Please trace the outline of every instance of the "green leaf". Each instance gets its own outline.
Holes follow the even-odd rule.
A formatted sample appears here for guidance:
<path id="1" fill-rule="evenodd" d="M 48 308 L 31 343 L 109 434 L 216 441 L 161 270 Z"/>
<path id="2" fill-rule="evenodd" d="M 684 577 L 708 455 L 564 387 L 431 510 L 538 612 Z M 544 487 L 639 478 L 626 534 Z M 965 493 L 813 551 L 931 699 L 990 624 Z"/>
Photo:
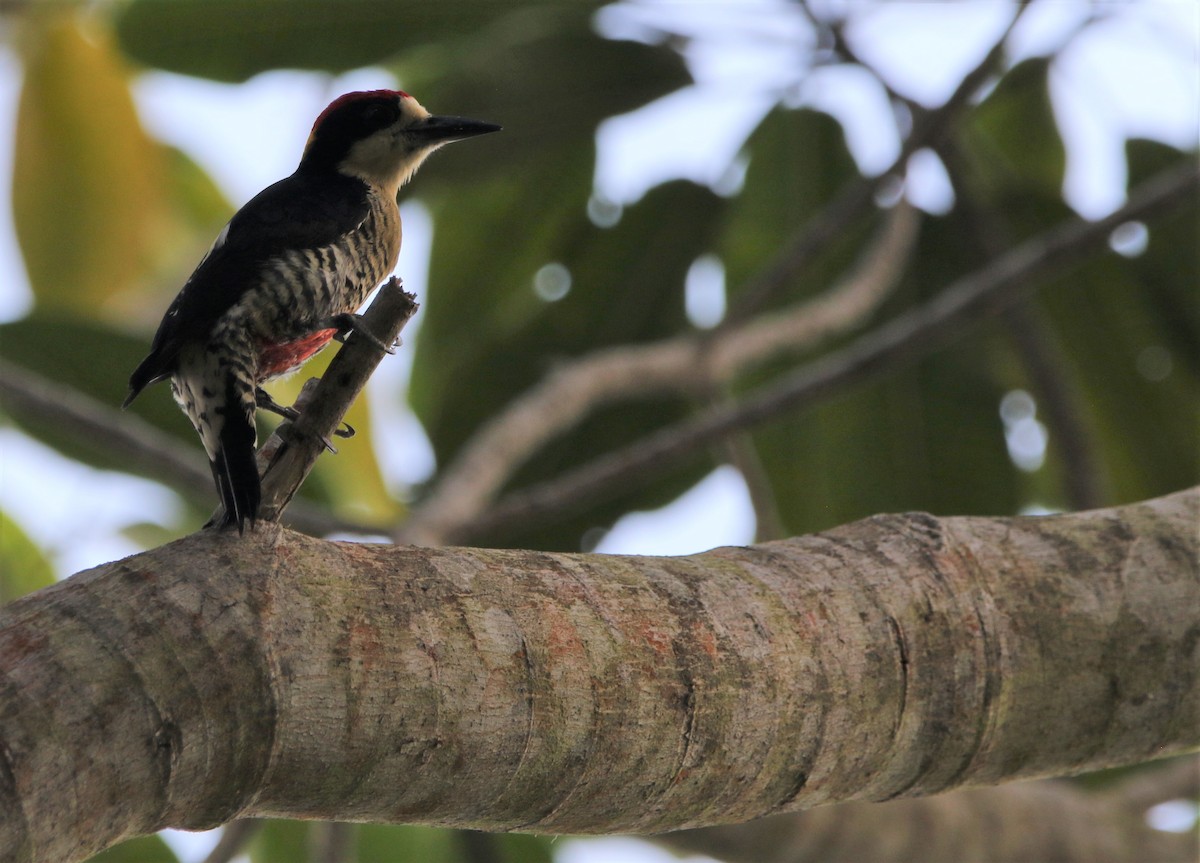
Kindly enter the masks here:
<path id="1" fill-rule="evenodd" d="M 553 849 L 553 837 L 511 833 L 493 836 L 500 853 L 500 859 L 506 863 L 552 863 L 554 858 Z"/>
<path id="2" fill-rule="evenodd" d="M 517 834 L 489 833 L 419 826 L 366 825 L 358 826 L 355 843 L 357 863 L 459 863 L 485 859 L 501 863 L 553 863 L 549 838 Z M 479 844 L 487 846 L 489 854 L 472 854 L 472 849 Z"/>
<path id="3" fill-rule="evenodd" d="M 743 284 L 774 259 L 795 234 L 859 174 L 847 148 L 842 128 L 831 116 L 811 110 L 788 110 L 780 108 L 771 112 L 750 137 L 744 150 L 750 159 L 743 189 L 731 204 L 717 250 L 725 265 L 733 305 Z M 798 289 L 791 292 L 792 296 L 813 294 L 828 287 L 829 280 L 848 263 L 865 236 L 859 231 L 848 231 L 835 248 L 823 250 L 820 260 L 797 277 Z"/>
<path id="4" fill-rule="evenodd" d="M 308 822 L 277 820 L 267 820 L 254 835 L 247 849 L 252 863 L 295 863 L 310 859 L 309 840 L 309 826 Z"/>
<path id="5" fill-rule="evenodd" d="M 148 350 L 148 339 L 126 335 L 101 325 L 72 318 L 58 318 L 36 312 L 24 320 L 0 326 L 0 356 L 47 378 L 70 387 L 117 411 L 126 393 L 129 374 Z M 102 468 L 123 469 L 123 465 L 114 461 L 78 435 L 41 416 L 21 413 L 11 416 L 38 439 L 71 457 Z M 161 429 L 186 441 L 198 444 L 195 433 L 170 396 L 166 384 L 150 388 L 130 409 Z"/>
<path id="6" fill-rule="evenodd" d="M 1128 265 L 1146 291 L 1137 295 L 1150 298 L 1157 327 L 1171 352 L 1178 359 L 1179 372 L 1193 380 L 1200 378 L 1200 296 L 1195 288 L 1200 282 L 1200 256 L 1185 253 L 1200 231 L 1197 227 L 1199 209 L 1194 198 L 1190 205 L 1180 208 L 1172 217 L 1159 221 L 1152 230 L 1152 242 L 1147 253 L 1130 260 Z M 1182 153 L 1175 148 L 1151 141 L 1135 139 L 1128 142 L 1126 148 L 1130 188 L 1184 159 L 1197 160 L 1197 152 Z"/>
<path id="7" fill-rule="evenodd" d="M 559 162 L 539 170 L 498 174 L 471 194 L 451 193 L 430 201 L 436 221 L 428 293 L 422 300 L 422 322 L 416 345 L 410 396 L 442 462 L 478 423 L 534 373 L 527 366 L 543 361 L 515 350 L 515 341 L 541 317 L 555 313 L 536 297 L 531 282 L 539 267 L 558 259 L 557 249 L 571 236 L 588 232 L 585 207 L 590 190 L 592 153 L 589 148 L 567 164 Z M 514 213 L 521 213 L 521 240 L 508 239 Z M 488 401 L 488 406 L 470 404 L 479 396 Z M 515 370 L 509 363 L 523 364 L 527 368 Z M 504 365 L 494 362 L 503 351 Z"/>
<path id="8" fill-rule="evenodd" d="M 359 826 L 356 835 L 357 863 L 407 863 L 412 860 L 430 863 L 462 863 L 466 860 L 458 839 L 458 831 L 451 829 L 417 826 L 367 825 Z"/>
<path id="9" fill-rule="evenodd" d="M 992 514 L 1015 511 L 1019 504 L 1020 477 L 1008 457 L 998 407 L 1004 389 L 991 354 L 998 345 L 995 324 L 973 330 L 969 341 L 938 352 L 915 365 L 890 369 L 884 378 L 860 385 L 778 424 L 755 432 L 754 438 L 781 515 L 789 532 L 800 533 L 823 529 L 875 513 L 919 509 L 939 514 Z M 979 262 L 963 239 L 967 229 L 959 215 L 925 221 L 910 270 L 889 302 L 885 318 L 924 300 Z"/>
<path id="10" fill-rule="evenodd" d="M 995 340 L 976 337 L 971 348 L 956 348 L 853 389 L 752 433 L 783 523 L 793 533 L 818 530 L 878 512 L 919 508 L 941 513 L 1010 511 L 1016 504 L 1019 479 L 1008 457 L 996 406 L 1003 391 L 985 347 Z M 733 204 L 721 247 L 732 291 L 772 258 L 807 220 L 814 216 L 858 175 L 837 122 L 821 113 L 778 109 L 766 118 L 747 144 L 750 161 L 744 190 Z M 957 213 L 948 219 L 926 221 L 909 272 L 877 318 L 889 318 L 923 301 L 981 262 L 962 239 L 968 227 Z M 879 212 L 874 209 L 802 272 L 789 300 L 823 291 L 860 255 Z M 739 390 L 766 383 L 789 365 L 780 363 L 746 377 Z"/>
<path id="11" fill-rule="evenodd" d="M 0 357 L 88 397 L 118 415 L 125 394 L 129 374 L 148 350 L 149 339 L 131 336 L 85 320 L 49 317 L 36 311 L 30 318 L 0 326 Z M 70 458 L 98 468 L 136 473 L 154 481 L 162 477 L 133 470 L 126 461 L 112 456 L 102 440 L 82 433 L 40 413 L 6 408 L 0 415 L 19 424 L 25 432 Z M 165 433 L 174 436 L 192 448 L 201 464 L 205 454 L 193 429 L 175 403 L 166 384 L 160 384 L 143 393 L 130 411 Z M 210 509 L 195 512 L 196 517 L 207 517 Z"/>
<path id="12" fill-rule="evenodd" d="M 54 572 L 49 560 L 27 535 L 4 511 L 0 510 L 0 605 L 54 583 Z"/>
<path id="13" fill-rule="evenodd" d="M 178 863 L 178 858 L 164 841 L 157 834 L 131 839 L 112 847 L 89 859 L 88 863 Z"/>
<path id="14" fill-rule="evenodd" d="M 591 151 L 595 130 L 604 119 L 633 110 L 692 82 L 681 58 L 671 47 L 602 39 L 592 30 L 587 3 L 556 4 L 546 8 L 518 10 L 485 29 L 467 32 L 462 39 L 406 53 L 394 65 L 399 77 L 432 111 L 476 117 L 504 125 L 504 131 L 472 146 L 450 147 L 423 167 L 419 183 L 421 194 L 444 181 L 474 184 L 501 173 L 519 172 L 527 166 L 549 168 L 566 160 L 571 163 L 580 149 Z"/>
<path id="15" fill-rule="evenodd" d="M 352 840 L 352 859 L 360 863 L 463 863 L 474 858 L 469 855 L 463 830 L 410 825 L 389 825 L 361 824 L 354 827 Z M 277 820 L 267 822 L 255 837 L 248 850 L 253 863 L 290 863 L 310 858 L 309 823 Z M 475 834 L 491 844 L 499 863 L 551 863 L 550 839 L 516 834 Z"/>
<path id="16" fill-rule="evenodd" d="M 141 548 L 150 549 L 164 545 L 179 538 L 180 532 L 178 527 L 166 527 L 159 524 L 148 522 L 138 522 L 121 528 L 120 534 Z M 206 516 L 212 511 L 211 506 L 208 511 L 203 513 L 196 512 L 197 516 Z"/>
<path id="17" fill-rule="evenodd" d="M 1031 194 L 1043 200 L 1060 199 L 1066 160 L 1065 148 L 1056 123 L 1050 98 L 1048 82 L 1049 59 L 1036 58 L 1021 62 L 1006 73 L 993 91 L 972 113 L 964 131 L 964 141 L 972 161 L 973 173 L 981 179 L 980 187 L 985 200 L 998 207 L 1006 207 Z"/>
<path id="18" fill-rule="evenodd" d="M 169 0 L 134 0 L 122 6 L 115 21 L 122 48 L 138 62 L 169 71 L 223 81 L 241 82 L 260 72 L 278 68 L 297 68 L 341 72 L 379 63 L 404 49 L 435 42 L 480 26 L 512 9 L 508 0 L 441 0 L 428 3 L 409 3 L 398 0 L 353 0 L 296 2 L 292 0 Z"/>
<path id="19" fill-rule="evenodd" d="M 154 331 L 171 300 L 188 278 L 235 210 L 213 180 L 189 155 L 173 147 L 157 144 L 166 172 L 164 188 L 167 194 L 168 214 L 161 226 L 150 270 L 135 290 L 125 292 L 113 300 L 119 314 L 112 319 L 124 325 L 139 321 L 146 329 L 148 350 L 150 334 Z"/>
<path id="20" fill-rule="evenodd" d="M 35 312 L 30 318 L 0 326 L 0 356 L 74 390 L 117 412 L 127 391 L 128 375 L 148 350 L 149 341 L 82 320 L 54 318 Z M 311 479 L 300 488 L 305 498 L 324 503 L 336 502 L 344 516 L 367 520 L 388 518 L 397 507 L 384 488 L 370 440 L 370 423 L 366 403 L 360 399 L 348 416 L 360 434 L 339 447 L 339 455 L 320 459 Z M 109 455 L 103 444 L 34 412 L 10 411 L 5 414 L 40 441 L 81 462 L 104 469 L 130 471 L 130 465 Z M 128 410 L 194 449 L 197 459 L 205 458 L 198 437 L 171 395 L 169 385 L 164 383 L 148 388 Z M 270 431 L 271 421 L 260 412 L 260 443 Z M 328 358 L 315 360 L 308 370 L 318 374 L 334 352 L 330 350 Z M 272 385 L 280 398 L 289 401 L 289 397 Z M 297 376 L 296 385 L 308 377 Z"/>
<path id="21" fill-rule="evenodd" d="M 1086 421 L 1106 471 L 1111 504 L 1155 497 L 1200 481 L 1196 444 L 1200 413 L 1200 305 L 1196 292 L 1200 270 L 1193 248 L 1200 229 L 1200 208 L 1194 200 L 1150 225 L 1148 247 L 1137 257 L 1127 258 L 1108 252 L 1045 293 L 1041 301 L 1071 361 L 1064 371 L 1080 390 Z M 1146 142 L 1135 142 L 1129 149 L 1131 177 L 1142 178 L 1165 165 L 1196 156 Z"/>
<path id="22" fill-rule="evenodd" d="M 824 402 L 807 413 L 756 433 L 755 440 L 784 522 L 791 533 L 804 533 L 827 528 L 876 513 L 919 509 L 940 514 L 992 514 L 1017 510 L 1019 480 L 1008 458 L 997 408 L 1002 390 L 989 372 L 987 359 L 974 346 L 946 352 L 914 369 L 895 372 L 884 381 L 869 384 Z"/>
<path id="23" fill-rule="evenodd" d="M 162 311 L 146 300 L 150 285 L 180 286 L 231 212 L 230 207 L 209 177 L 183 153 L 150 140 L 141 128 L 129 90 L 127 71 L 114 53 L 107 33 L 94 26 L 86 31 L 71 18 L 62 16 L 32 26 L 16 134 L 13 199 L 15 226 L 39 310 L 126 322 Z"/>
<path id="24" fill-rule="evenodd" d="M 142 322 L 148 331 L 155 327 L 172 294 L 182 285 L 233 210 L 210 177 L 183 152 L 149 139 L 141 128 L 129 90 L 127 71 L 114 53 L 107 33 L 94 27 L 85 31 L 70 18 L 60 17 L 34 26 L 19 112 L 14 170 L 14 220 L 39 311 L 121 323 Z"/>

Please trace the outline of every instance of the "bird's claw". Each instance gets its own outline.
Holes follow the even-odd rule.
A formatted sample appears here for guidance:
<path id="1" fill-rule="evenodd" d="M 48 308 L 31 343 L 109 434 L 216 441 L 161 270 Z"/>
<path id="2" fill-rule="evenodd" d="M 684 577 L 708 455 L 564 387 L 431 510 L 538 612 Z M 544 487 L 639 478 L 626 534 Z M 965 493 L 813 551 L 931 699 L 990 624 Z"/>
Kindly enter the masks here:
<path id="1" fill-rule="evenodd" d="M 356 433 L 356 430 L 348 423 L 343 421 L 340 427 L 334 430 L 333 434 L 344 439 L 352 438 Z M 321 441 L 326 450 L 333 454 L 337 454 L 337 450 L 329 439 L 325 437 L 321 437 Z"/>

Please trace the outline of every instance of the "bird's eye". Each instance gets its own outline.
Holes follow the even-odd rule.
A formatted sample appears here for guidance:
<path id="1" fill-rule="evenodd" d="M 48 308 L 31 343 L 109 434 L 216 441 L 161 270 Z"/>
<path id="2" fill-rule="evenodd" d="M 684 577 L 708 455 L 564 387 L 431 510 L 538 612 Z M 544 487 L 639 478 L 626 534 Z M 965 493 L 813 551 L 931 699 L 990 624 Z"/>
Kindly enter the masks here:
<path id="1" fill-rule="evenodd" d="M 363 114 L 363 118 L 369 123 L 373 125 L 381 125 L 391 121 L 393 113 L 389 106 L 378 104 L 372 104 L 365 107 Z"/>

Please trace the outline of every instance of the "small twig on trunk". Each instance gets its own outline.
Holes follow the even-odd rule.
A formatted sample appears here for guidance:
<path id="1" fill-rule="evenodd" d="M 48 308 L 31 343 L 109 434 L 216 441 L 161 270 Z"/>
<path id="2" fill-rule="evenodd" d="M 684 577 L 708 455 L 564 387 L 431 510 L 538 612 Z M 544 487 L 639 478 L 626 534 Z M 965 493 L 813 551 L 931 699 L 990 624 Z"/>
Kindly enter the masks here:
<path id="1" fill-rule="evenodd" d="M 266 521 L 277 521 L 314 465 L 356 397 L 364 387 L 384 355 L 368 340 L 351 336 L 330 364 L 313 393 L 311 401 L 298 418 L 279 430 L 280 443 L 274 450 L 263 474 L 263 494 L 258 517 Z M 395 342 L 404 326 L 418 308 L 414 295 L 404 292 L 399 279 L 393 278 L 383 286 L 363 317 L 363 326 L 386 345 Z"/>

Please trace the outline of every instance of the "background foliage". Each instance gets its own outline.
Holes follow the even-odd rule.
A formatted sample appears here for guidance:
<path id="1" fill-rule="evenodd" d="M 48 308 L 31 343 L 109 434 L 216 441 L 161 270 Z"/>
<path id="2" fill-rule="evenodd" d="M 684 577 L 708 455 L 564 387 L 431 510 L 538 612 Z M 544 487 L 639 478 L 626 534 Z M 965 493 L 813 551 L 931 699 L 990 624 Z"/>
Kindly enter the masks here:
<path id="1" fill-rule="evenodd" d="M 132 0 L 88 5 L 30 4 L 5 13 L 24 74 L 15 131 L 12 208 L 35 305 L 26 318 L 0 326 L 0 357 L 110 406 L 118 404 L 160 313 L 234 208 L 195 161 L 143 131 L 129 86 L 139 73 L 153 69 L 235 83 L 280 67 L 339 72 L 379 64 L 429 107 L 501 122 L 506 130 L 478 147 L 447 150 L 427 165 L 413 191 L 433 214 L 434 238 L 429 285 L 411 379 L 411 400 L 442 467 L 449 464 L 482 423 L 564 360 L 607 347 L 651 342 L 694 329 L 684 309 L 684 281 L 698 257 L 717 256 L 724 267 L 728 308 L 737 311 L 746 286 L 781 246 L 861 175 L 838 123 L 827 114 L 781 101 L 768 111 L 741 148 L 744 180 L 732 195 L 681 180 L 660 185 L 610 219 L 594 191 L 597 126 L 690 83 L 680 41 L 652 31 L 644 42 L 603 38 L 592 24 L 599 3 L 359 0 L 339 3 L 295 3 L 288 0 Z M 1105 254 L 1051 283 L 1014 313 L 992 319 L 944 350 L 831 396 L 811 410 L 781 417 L 745 436 L 783 531 L 803 533 L 881 511 L 915 509 L 958 514 L 1013 513 L 1034 502 L 1056 509 L 1111 504 L 1160 495 L 1195 482 L 1200 313 L 1197 301 L 1197 205 L 1150 227 L 1145 249 L 1133 256 Z M 1049 57 L 1007 67 L 981 103 L 968 109 L 942 153 L 957 199 L 949 213 L 927 216 L 910 265 L 874 322 L 926 300 L 1003 249 L 1070 217 L 1063 199 L 1064 145 L 1048 96 Z M 517 472 L 513 488 L 552 477 L 697 411 L 707 400 L 677 397 L 599 409 Z M 321 463 L 304 492 L 312 501 L 383 530 L 404 517 L 406 505 L 387 492 L 374 452 L 406 441 L 370 439 L 365 398 L 350 421 L 364 434 Z M 651 482 L 635 483 L 581 515 L 540 521 L 499 539 L 510 545 L 575 550 L 588 529 L 610 526 L 621 513 L 663 505 L 728 458 L 718 447 Z M 856 258 L 884 212 L 870 205 L 767 305 L 780 310 L 821 292 Z M 354 836 L 361 860 L 462 860 L 474 853 L 454 832 L 364 826 Z M 1043 466 L 1022 470 L 1011 459 L 998 406 L 1015 389 L 1032 394 L 1050 443 Z M 0 513 L 0 599 L 47 582 L 51 567 L 13 519 Z M 11 405 L 2 420 L 87 465 L 126 468 L 103 442 Z M 308 827 L 271 823 L 249 848 L 254 861 L 298 860 Z M 1156 142 L 1130 141 L 1126 150 L 1131 183 L 1194 156 Z M 192 448 L 194 433 L 161 391 L 137 403 L 137 416 Z M 495 837 L 490 860 L 549 860 L 549 845 L 526 837 Z M 101 855 L 112 862 L 173 860 L 168 846 L 145 838 Z M 567 268 L 571 290 L 551 303 L 530 288 L 550 262 Z M 795 357 L 747 375 L 732 386 L 733 397 L 796 366 Z M 177 530 L 196 529 L 212 502 L 185 492 L 190 506 Z M 813 68 L 851 60 L 832 45 L 811 54 Z M 720 104 L 681 136 L 724 122 Z M 831 40 L 837 21 L 822 21 L 813 32 Z"/>

